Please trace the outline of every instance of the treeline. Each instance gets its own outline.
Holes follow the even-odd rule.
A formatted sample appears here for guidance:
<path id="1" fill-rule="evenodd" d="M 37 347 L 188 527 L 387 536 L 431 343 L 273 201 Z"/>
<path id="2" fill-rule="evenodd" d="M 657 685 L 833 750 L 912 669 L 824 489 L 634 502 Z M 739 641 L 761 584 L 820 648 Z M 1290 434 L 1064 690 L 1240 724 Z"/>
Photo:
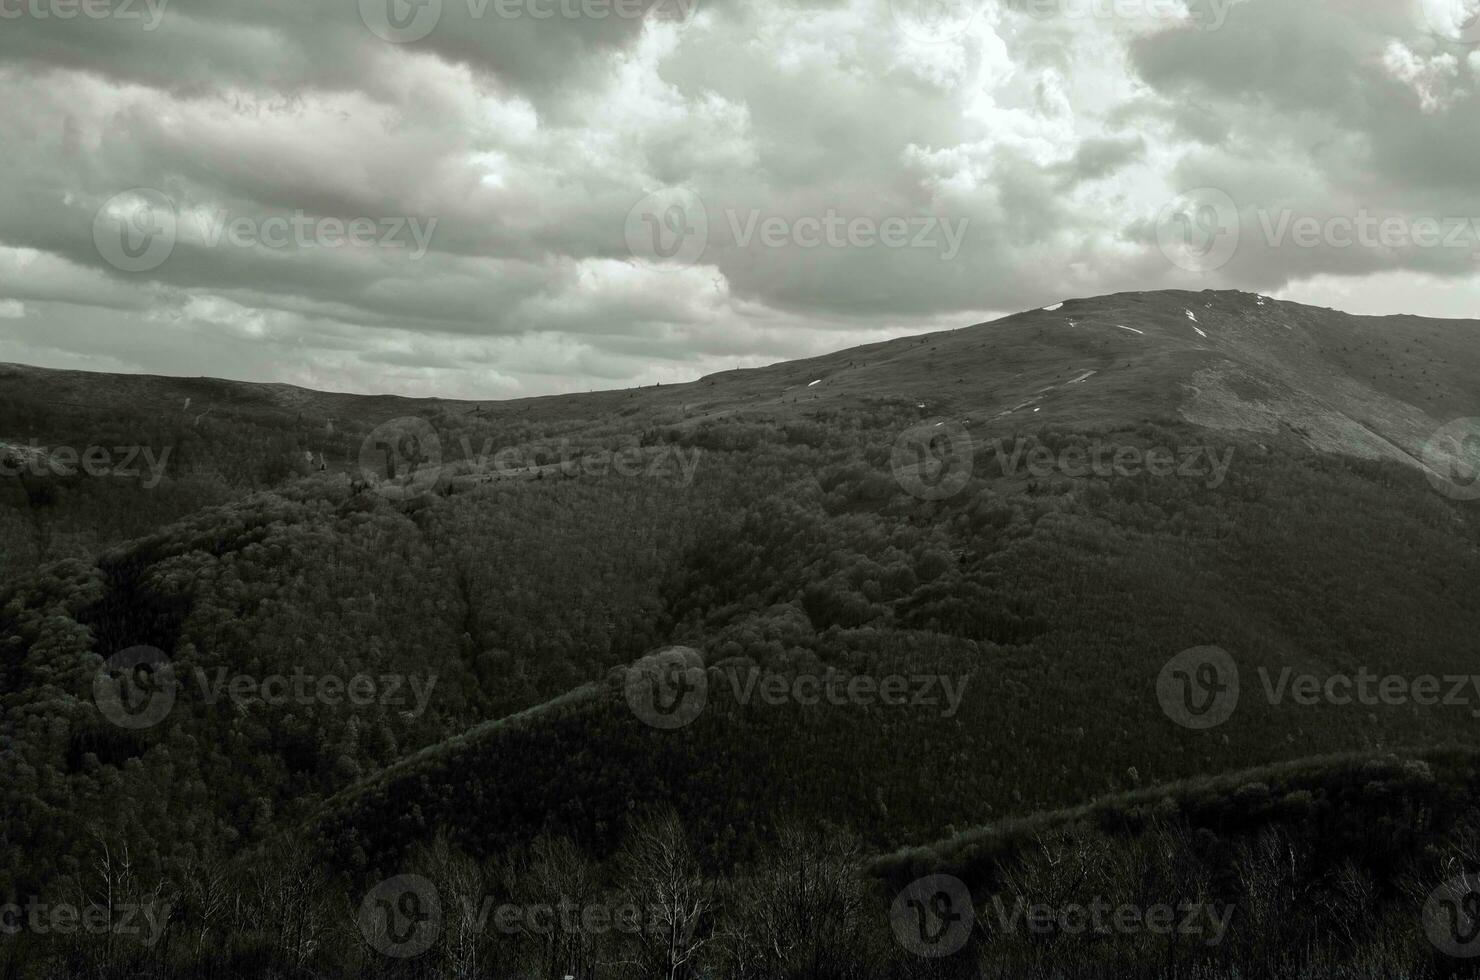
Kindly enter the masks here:
<path id="1" fill-rule="evenodd" d="M 391 873 L 356 877 L 329 874 L 323 855 L 288 836 L 268 841 L 232 862 L 198 862 L 182 877 L 147 881 L 132 870 L 126 847 L 97 838 L 94 861 L 59 892 L 116 925 L 133 909 L 151 910 L 118 934 L 22 931 L 4 946 L 6 976 L 240 977 L 290 974 L 400 978 L 573 977 L 577 980 L 814 980 L 1010 977 L 1444 977 L 1459 974 L 1470 927 L 1471 877 L 1480 870 L 1479 759 L 1473 751 L 1436 751 L 1391 758 L 1320 760 L 1240 774 L 1241 786 L 1216 779 L 1106 800 L 1073 814 L 1047 815 L 973 835 L 972 840 L 875 860 L 845 828 L 775 818 L 755 829 L 760 844 L 752 858 L 719 875 L 676 814 L 664 808 L 637 811 L 625 822 L 615 851 L 599 857 L 568 837 L 548 832 L 478 860 L 441 835 L 414 847 Z M 922 883 L 944 881 L 950 902 L 912 903 Z M 935 950 L 920 937 L 944 933 L 948 944 Z"/>

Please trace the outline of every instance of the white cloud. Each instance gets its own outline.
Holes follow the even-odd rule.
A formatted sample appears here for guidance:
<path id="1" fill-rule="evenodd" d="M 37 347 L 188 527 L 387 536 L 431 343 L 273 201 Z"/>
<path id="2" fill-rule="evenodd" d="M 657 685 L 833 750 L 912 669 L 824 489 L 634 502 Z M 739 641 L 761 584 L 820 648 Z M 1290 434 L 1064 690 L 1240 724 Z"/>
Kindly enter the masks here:
<path id="1" fill-rule="evenodd" d="M 1347 298 L 1353 310 L 1433 307 L 1431 291 L 1473 292 L 1473 261 L 1441 250 L 1275 250 L 1248 241 L 1225 268 L 1194 278 L 1160 255 L 1153 224 L 1164 203 L 1190 187 L 1222 187 L 1250 216 L 1263 207 L 1329 214 L 1480 215 L 1471 169 L 1480 141 L 1474 86 L 1480 55 L 1441 40 L 1399 6 L 1334 0 L 1217 2 L 1214 23 L 1165 3 L 1059 3 L 1037 18 L 1016 2 L 986 5 L 961 30 L 942 38 L 904 29 L 879 0 L 710 0 L 691 24 L 471 19 L 454 3 L 425 43 L 384 44 L 351 11 L 269 0 L 252 5 L 206 3 L 174 12 L 152 35 L 23 20 L 0 39 L 0 162 L 9 178 L 0 191 L 0 315 L 9 318 L 0 356 L 75 366 L 80 362 L 355 388 L 502 396 L 680 380 L 722 367 L 762 363 L 1042 305 L 1068 294 L 1198 285 Z M 260 220 L 298 213 L 348 220 L 436 219 L 424 259 L 392 248 L 211 248 L 197 232 L 200 214 Z M 740 246 L 729 229 L 731 215 L 792 223 L 835 213 L 846 219 L 947 219 L 964 225 L 959 256 L 943 262 L 939 250 Z M 172 253 L 157 269 L 125 274 L 104 263 L 91 237 L 94 212 L 114 193 L 151 186 L 171 197 L 185 220 Z M 711 239 L 698 265 L 662 273 L 633 260 L 623 231 L 630 209 L 654 188 L 687 186 L 706 203 Z"/>

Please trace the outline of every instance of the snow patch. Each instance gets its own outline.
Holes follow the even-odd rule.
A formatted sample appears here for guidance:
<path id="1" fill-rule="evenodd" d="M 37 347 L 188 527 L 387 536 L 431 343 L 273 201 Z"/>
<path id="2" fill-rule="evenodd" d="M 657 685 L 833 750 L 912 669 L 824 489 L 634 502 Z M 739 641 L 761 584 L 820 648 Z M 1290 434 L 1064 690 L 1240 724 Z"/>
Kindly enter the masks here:
<path id="1" fill-rule="evenodd" d="M 809 388 L 819 383 L 823 379 L 818 379 L 811 382 L 806 386 Z"/>
<path id="2" fill-rule="evenodd" d="M 1184 311 L 1188 319 L 1194 322 L 1197 322 L 1197 318 L 1195 314 L 1189 309 Z"/>
<path id="3" fill-rule="evenodd" d="M 1043 308 L 1044 311 L 1050 311 L 1048 312 L 1056 311 L 1062 308 L 1065 303 L 1061 302 L 1056 304 L 1049 306 Z"/>
<path id="4" fill-rule="evenodd" d="M 1120 329 L 1135 333 L 1139 335 L 1144 335 L 1144 331 L 1134 328 L 1117 324 L 1116 326 Z"/>

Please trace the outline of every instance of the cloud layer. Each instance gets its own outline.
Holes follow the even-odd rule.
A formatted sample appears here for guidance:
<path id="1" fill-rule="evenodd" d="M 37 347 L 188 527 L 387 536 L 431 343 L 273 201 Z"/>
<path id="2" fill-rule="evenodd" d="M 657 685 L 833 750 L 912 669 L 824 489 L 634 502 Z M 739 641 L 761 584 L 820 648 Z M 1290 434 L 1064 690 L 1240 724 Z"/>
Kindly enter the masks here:
<path id="1" fill-rule="evenodd" d="M 1072 296 L 1129 289 L 1237 287 L 1364 312 L 1472 313 L 1480 226 L 1480 29 L 1462 0 L 755 0 L 0 0 L 0 165 L 0 361 L 285 381 L 330 389 L 499 397 L 673 381 L 976 320 Z"/>

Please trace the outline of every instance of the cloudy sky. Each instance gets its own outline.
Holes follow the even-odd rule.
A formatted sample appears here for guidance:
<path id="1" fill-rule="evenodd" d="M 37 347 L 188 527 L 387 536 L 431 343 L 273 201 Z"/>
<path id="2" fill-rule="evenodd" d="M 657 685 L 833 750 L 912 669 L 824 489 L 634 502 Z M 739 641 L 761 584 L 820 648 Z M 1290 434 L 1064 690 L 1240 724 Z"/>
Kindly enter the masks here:
<path id="1" fill-rule="evenodd" d="M 957 326 L 1075 296 L 1134 289 L 1233 287 L 1360 312 L 1464 317 L 1480 311 L 1480 25 L 1460 0 L 657 0 L 473 0 L 0 0 L 0 359 L 48 366 L 285 381 L 324 389 L 494 398 L 678 381 L 904 334 Z"/>

